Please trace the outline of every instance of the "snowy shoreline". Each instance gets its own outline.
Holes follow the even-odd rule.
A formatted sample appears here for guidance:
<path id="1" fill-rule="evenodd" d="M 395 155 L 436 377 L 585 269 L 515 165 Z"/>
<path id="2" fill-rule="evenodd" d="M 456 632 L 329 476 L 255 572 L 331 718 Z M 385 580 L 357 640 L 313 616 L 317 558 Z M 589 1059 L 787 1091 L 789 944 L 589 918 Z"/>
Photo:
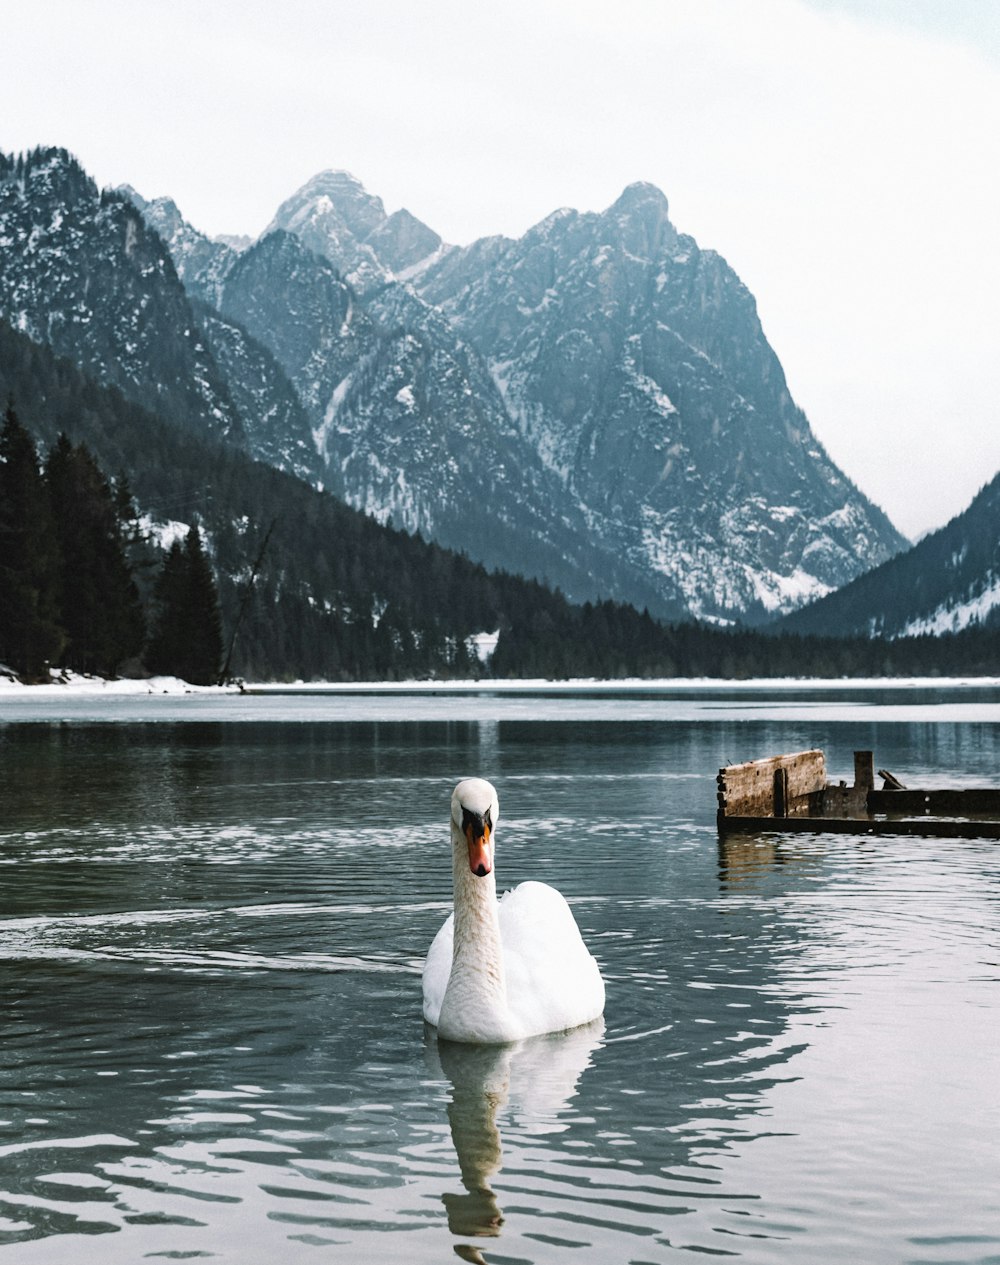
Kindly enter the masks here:
<path id="1" fill-rule="evenodd" d="M 537 693 L 630 693 L 729 689 L 735 691 L 846 690 L 857 689 L 968 688 L 1000 686 L 1000 677 L 949 677 L 757 678 L 741 680 L 714 678 L 601 679 L 597 678 L 492 680 L 434 680 L 347 682 L 259 682 L 220 686 L 194 686 L 176 677 L 156 677 L 134 680 L 110 680 L 67 673 L 65 679 L 48 684 L 28 685 L 0 676 L 0 696 L 62 697 L 73 696 L 233 695 L 324 694 L 457 694 L 483 692 L 498 694 Z"/>
<path id="2" fill-rule="evenodd" d="M 64 697 L 68 695 L 111 696 L 178 694 L 239 694 L 238 686 L 195 686 L 176 677 L 164 676 L 135 679 L 108 679 L 69 672 L 59 674 L 60 678 L 49 683 L 28 685 L 6 676 L 0 676 L 0 697 L 7 695 L 39 697 L 53 696 Z"/>

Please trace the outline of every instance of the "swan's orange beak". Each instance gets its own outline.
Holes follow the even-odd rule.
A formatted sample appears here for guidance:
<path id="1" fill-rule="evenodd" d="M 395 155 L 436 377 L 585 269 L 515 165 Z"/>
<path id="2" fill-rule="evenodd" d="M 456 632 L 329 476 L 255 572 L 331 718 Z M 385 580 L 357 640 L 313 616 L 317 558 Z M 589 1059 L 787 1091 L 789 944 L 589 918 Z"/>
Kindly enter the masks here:
<path id="1" fill-rule="evenodd" d="M 482 835 L 477 835 L 475 825 L 470 821 L 465 828 L 465 835 L 467 840 L 470 868 L 473 874 L 483 877 L 490 873 L 493 867 L 493 850 L 489 825 L 484 823 Z"/>

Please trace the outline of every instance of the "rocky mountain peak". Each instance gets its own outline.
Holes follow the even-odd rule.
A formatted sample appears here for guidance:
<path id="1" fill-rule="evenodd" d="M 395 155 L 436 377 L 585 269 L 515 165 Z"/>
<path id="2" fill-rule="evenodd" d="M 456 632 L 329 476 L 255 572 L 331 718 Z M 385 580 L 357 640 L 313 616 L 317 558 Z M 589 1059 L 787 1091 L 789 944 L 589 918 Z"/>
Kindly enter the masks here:
<path id="1" fill-rule="evenodd" d="M 146 224 L 166 245 L 178 275 L 192 295 L 214 306 L 218 305 L 221 283 L 237 256 L 235 248 L 223 242 L 209 239 L 191 225 L 171 198 L 163 196 L 150 200 L 145 199 L 129 185 L 117 188 L 116 193 L 139 211 Z"/>
<path id="2" fill-rule="evenodd" d="M 411 269 L 434 254 L 442 245 L 439 235 L 404 208 L 387 216 L 382 199 L 368 193 L 361 182 L 350 173 L 342 170 L 329 170 L 317 174 L 281 205 L 266 232 L 270 233 L 278 229 L 295 234 L 307 248 L 331 261 L 353 285 L 362 290 L 381 284 Z"/>
<path id="3" fill-rule="evenodd" d="M 186 222 L 176 203 L 170 197 L 162 197 L 140 203 L 134 191 L 123 190 L 139 208 L 148 224 L 155 229 L 168 245 L 176 234 L 186 231 L 194 232 Z"/>
<path id="4" fill-rule="evenodd" d="M 303 202 L 328 202 L 356 237 L 363 238 L 387 218 L 382 198 L 368 193 L 360 180 L 347 171 L 339 170 L 330 170 L 316 174 L 299 192 Z"/>
<path id="5" fill-rule="evenodd" d="M 99 192 L 94 182 L 65 150 L 51 149 L 0 160 L 0 240 L 4 245 L 0 279 L 0 317 L 71 360 L 101 383 L 118 387 L 127 397 L 193 429 L 243 442 L 242 422 L 216 364 L 200 338 L 197 323 L 173 262 L 160 236 L 146 224 L 137 205 L 121 190 Z"/>
<path id="6" fill-rule="evenodd" d="M 381 199 L 368 193 L 358 179 L 346 171 L 328 170 L 317 174 L 281 204 L 266 232 L 281 229 L 298 234 L 309 247 L 326 256 L 340 268 L 350 267 L 358 253 L 359 244 L 388 218 Z"/>
<path id="7" fill-rule="evenodd" d="M 116 187 L 115 192 L 121 197 L 127 201 L 131 202 L 140 212 L 144 214 L 150 205 L 149 201 L 142 196 L 132 185 L 126 183 Z"/>
<path id="8" fill-rule="evenodd" d="M 624 249 L 629 253 L 646 260 L 654 260 L 676 246 L 678 235 L 669 218 L 669 205 L 666 197 L 659 188 L 645 181 L 629 184 L 601 218 L 609 227 L 613 227 Z"/>
<path id="9" fill-rule="evenodd" d="M 619 575 L 602 579 L 607 593 L 626 565 L 660 590 L 649 608 L 665 615 L 671 603 L 705 619 L 753 622 L 837 586 L 900 547 L 898 534 L 828 460 L 790 396 L 778 361 L 763 334 L 752 297 L 722 259 L 674 230 L 664 194 L 652 184 L 631 184 L 603 214 L 558 211 L 487 259 L 471 248 L 452 252 L 414 281 L 422 297 L 440 308 L 489 365 L 508 412 L 540 459 L 561 483 L 564 501 L 586 521 L 589 539 L 616 557 Z M 644 602 L 632 586 L 628 599 Z"/>
<path id="10" fill-rule="evenodd" d="M 615 213 L 631 210 L 638 207 L 654 207 L 664 217 L 668 217 L 669 205 L 666 195 L 654 183 L 643 181 L 636 181 L 627 185 L 609 211 Z"/>
<path id="11" fill-rule="evenodd" d="M 397 275 L 405 272 L 435 253 L 443 245 L 440 236 L 404 208 L 395 212 L 375 228 L 366 240 L 383 264 Z"/>
<path id="12" fill-rule="evenodd" d="M 286 230 L 278 229 L 268 229 L 249 249 L 264 258 L 275 258 L 283 256 L 293 256 L 297 258 L 306 253 L 307 249 L 297 235 Z"/>

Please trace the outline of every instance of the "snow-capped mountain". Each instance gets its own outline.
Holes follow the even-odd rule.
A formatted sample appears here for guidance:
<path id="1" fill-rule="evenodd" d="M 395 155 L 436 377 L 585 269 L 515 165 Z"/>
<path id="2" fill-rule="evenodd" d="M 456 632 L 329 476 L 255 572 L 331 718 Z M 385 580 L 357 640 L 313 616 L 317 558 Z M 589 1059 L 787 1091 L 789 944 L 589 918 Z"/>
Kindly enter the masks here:
<path id="1" fill-rule="evenodd" d="M 516 241 L 493 237 L 459 250 L 417 231 L 410 251 L 393 255 L 381 248 L 393 219 L 353 176 L 327 171 L 308 183 L 282 206 L 274 222 L 349 275 L 376 324 L 395 335 L 396 365 L 385 348 L 363 362 L 383 372 L 356 372 L 333 387 L 317 435 L 335 484 L 351 502 L 442 539 L 464 539 L 472 549 L 478 525 L 434 473 L 440 453 L 425 441 L 431 432 L 445 448 L 477 411 L 495 418 L 484 428 L 522 452 L 517 466 L 533 469 L 532 501 L 549 521 L 546 540 L 582 533 L 591 554 L 588 583 L 561 580 L 575 597 L 605 593 L 649 605 L 660 614 L 683 612 L 723 620 L 764 618 L 834 589 L 906 545 L 887 519 L 831 462 L 788 392 L 783 371 L 760 326 L 753 298 L 721 257 L 673 228 L 664 194 L 650 185 L 634 184 L 603 214 L 557 211 Z M 446 358 L 432 368 L 436 392 L 420 391 L 413 380 L 418 345 Z M 415 439 L 422 418 L 427 429 L 420 443 L 407 444 L 391 433 L 402 410 Z M 502 559 L 511 568 L 540 575 L 530 553 Z"/>
<path id="2" fill-rule="evenodd" d="M 913 548 L 825 598 L 787 617 L 783 625 L 797 632 L 891 637 L 958 632 L 973 625 L 1000 625 L 1000 475 L 996 476 L 974 499 L 968 508 L 939 530 L 923 537 Z"/>
<path id="3" fill-rule="evenodd" d="M 441 314 L 401 283 L 387 282 L 363 299 L 326 258 L 313 252 L 293 233 L 275 229 L 242 254 L 226 276 L 219 298 L 224 315 L 238 321 L 271 350 L 292 380 L 311 419 L 315 444 L 325 468 L 324 485 L 375 518 L 465 551 L 484 563 L 541 576 L 577 595 L 642 596 L 662 610 L 665 603 L 639 573 L 621 565 L 600 541 L 590 541 L 578 512 L 568 523 L 559 485 L 522 440 L 483 361 Z"/>
<path id="4" fill-rule="evenodd" d="M 604 214 L 557 211 L 517 240 L 493 238 L 455 249 L 405 210 L 390 214 L 347 172 L 323 172 L 282 204 L 267 232 L 254 244 L 208 238 L 189 225 L 169 198 L 146 202 L 132 191 L 101 195 L 65 152 L 49 151 L 0 164 L 0 314 L 148 406 L 242 442 L 258 457 L 324 485 L 375 517 L 464 550 L 474 559 L 559 585 L 572 598 L 614 597 L 664 616 L 753 621 L 787 611 L 850 580 L 900 550 L 904 540 L 829 459 L 790 396 L 780 364 L 762 332 L 753 298 L 721 257 L 674 229 L 663 193 L 649 185 L 632 185 Z"/>

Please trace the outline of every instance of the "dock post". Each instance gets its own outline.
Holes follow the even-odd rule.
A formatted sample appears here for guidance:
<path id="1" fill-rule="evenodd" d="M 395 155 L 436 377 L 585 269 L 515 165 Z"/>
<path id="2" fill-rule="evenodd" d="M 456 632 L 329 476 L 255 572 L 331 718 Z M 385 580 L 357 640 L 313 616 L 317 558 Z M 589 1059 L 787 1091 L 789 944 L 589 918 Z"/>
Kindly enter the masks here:
<path id="1" fill-rule="evenodd" d="M 773 814 L 775 818 L 785 818 L 788 814 L 788 770 L 784 767 L 779 767 L 773 773 Z"/>
<path id="2" fill-rule="evenodd" d="M 868 791 L 873 789 L 875 784 L 874 755 L 872 751 L 854 751 L 854 789 Z"/>

